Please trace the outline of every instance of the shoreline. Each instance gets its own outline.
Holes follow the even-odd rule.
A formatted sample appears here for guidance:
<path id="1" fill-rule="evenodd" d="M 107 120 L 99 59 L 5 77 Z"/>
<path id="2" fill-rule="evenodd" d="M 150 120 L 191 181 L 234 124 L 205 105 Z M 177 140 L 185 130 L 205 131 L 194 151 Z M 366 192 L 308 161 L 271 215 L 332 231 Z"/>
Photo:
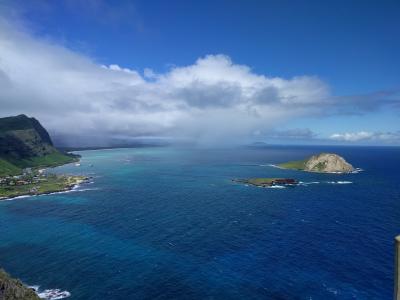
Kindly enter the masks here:
<path id="1" fill-rule="evenodd" d="M 18 199 L 38 196 L 56 194 L 72 192 L 73 191 L 80 187 L 81 184 L 89 181 L 90 177 L 86 178 L 80 182 L 74 184 L 63 189 L 56 191 L 49 191 L 38 193 L 29 193 L 18 195 L 7 197 L 0 197 L 0 201 L 9 201 Z"/>
<path id="2" fill-rule="evenodd" d="M 34 193 L 17 195 L 9 197 L 0 197 L 0 201 L 9 201 L 31 197 L 41 196 L 46 195 L 58 194 L 63 193 L 67 193 L 76 190 L 76 188 L 78 188 L 80 184 L 77 184 L 71 188 L 69 188 L 65 190 L 56 191 L 39 193 Z"/>
<path id="3" fill-rule="evenodd" d="M 80 185 L 84 183 L 88 183 L 91 178 L 92 177 L 86 176 L 72 176 L 67 175 L 68 180 L 73 179 L 76 181 L 72 183 L 68 183 L 65 187 L 58 189 L 60 190 L 52 190 L 40 192 L 30 192 L 13 195 L 4 197 L 0 197 L 0 202 L 3 201 L 7 201 L 14 200 L 20 198 L 34 197 L 37 196 L 54 194 L 61 193 L 67 193 L 76 190 Z"/>

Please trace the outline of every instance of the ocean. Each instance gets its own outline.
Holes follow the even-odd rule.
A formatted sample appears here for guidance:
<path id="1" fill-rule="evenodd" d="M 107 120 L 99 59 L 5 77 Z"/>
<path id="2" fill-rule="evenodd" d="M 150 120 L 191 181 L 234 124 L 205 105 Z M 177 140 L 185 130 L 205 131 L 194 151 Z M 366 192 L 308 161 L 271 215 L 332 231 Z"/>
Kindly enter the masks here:
<path id="1" fill-rule="evenodd" d="M 362 147 L 270 146 L 266 147 L 242 147 L 227 149 L 199 149 L 164 147 L 81 151 L 82 159 L 80 167 L 72 164 L 56 168 L 54 172 L 93 175 L 92 182 L 81 186 L 72 192 L 0 201 L 0 266 L 29 285 L 39 285 L 41 290 L 57 288 L 71 293 L 70 300 L 111 299 L 325 299 L 393 299 L 394 237 L 400 233 L 400 147 Z M 317 153 L 327 151 L 336 153 L 364 171 L 356 174 L 319 174 L 277 169 L 270 165 L 290 160 L 301 159 Z M 231 179 L 250 177 L 286 177 L 298 179 L 303 183 L 296 187 L 262 188 L 236 183 Z"/>

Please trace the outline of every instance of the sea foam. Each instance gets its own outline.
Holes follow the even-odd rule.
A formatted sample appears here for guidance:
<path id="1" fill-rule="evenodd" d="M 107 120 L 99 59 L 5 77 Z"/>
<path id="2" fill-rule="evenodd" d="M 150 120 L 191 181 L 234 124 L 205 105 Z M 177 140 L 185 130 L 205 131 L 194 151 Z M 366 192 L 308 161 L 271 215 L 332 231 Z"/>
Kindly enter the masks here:
<path id="1" fill-rule="evenodd" d="M 67 298 L 71 296 L 71 293 L 67 291 L 63 291 L 59 289 L 46 289 L 42 291 L 40 291 L 40 286 L 36 285 L 32 286 L 27 286 L 30 288 L 34 290 L 35 292 L 39 297 L 39 298 L 47 300 L 55 300 Z"/>
<path id="2" fill-rule="evenodd" d="M 326 183 L 331 184 L 351 184 L 354 182 L 348 181 L 329 181 Z"/>

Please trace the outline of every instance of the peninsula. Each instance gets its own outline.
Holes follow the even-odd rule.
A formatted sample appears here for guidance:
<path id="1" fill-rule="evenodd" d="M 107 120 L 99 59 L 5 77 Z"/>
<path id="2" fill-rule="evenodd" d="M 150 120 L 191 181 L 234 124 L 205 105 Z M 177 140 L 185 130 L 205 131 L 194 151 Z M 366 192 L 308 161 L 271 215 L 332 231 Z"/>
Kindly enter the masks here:
<path id="1" fill-rule="evenodd" d="M 31 196 L 72 190 L 73 188 L 81 183 L 86 182 L 89 178 L 85 176 L 58 175 L 54 174 L 45 174 L 34 171 L 30 173 L 25 173 L 21 175 L 11 176 L 0 178 L 0 200 L 8 199 L 26 195 L 31 195 Z"/>
<path id="2" fill-rule="evenodd" d="M 44 168 L 57 166 L 73 162 L 79 161 L 80 156 L 69 153 L 62 152 L 55 148 L 47 131 L 35 118 L 30 118 L 25 115 L 17 115 L 19 116 L 0 118 L 0 200 L 25 195 L 37 195 L 69 190 L 88 179 L 86 176 L 72 176 L 48 174 Z"/>
<path id="3" fill-rule="evenodd" d="M 349 173 L 355 170 L 353 166 L 349 163 L 342 157 L 336 154 L 332 153 L 322 153 L 317 155 L 314 155 L 307 159 L 298 161 L 292 161 L 284 163 L 277 165 L 279 167 L 285 169 L 300 170 L 309 172 L 326 173 Z"/>

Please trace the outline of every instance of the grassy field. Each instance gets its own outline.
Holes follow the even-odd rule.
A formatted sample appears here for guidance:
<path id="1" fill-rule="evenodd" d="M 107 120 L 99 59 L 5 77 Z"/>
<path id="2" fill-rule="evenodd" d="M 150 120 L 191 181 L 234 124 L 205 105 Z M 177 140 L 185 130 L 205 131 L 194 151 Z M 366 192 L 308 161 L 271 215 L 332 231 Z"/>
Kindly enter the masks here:
<path id="1" fill-rule="evenodd" d="M 268 185 L 274 182 L 274 180 L 275 180 L 280 178 L 251 178 L 246 180 L 247 182 L 248 183 L 256 185 Z"/>
<path id="2" fill-rule="evenodd" d="M 23 168 L 32 168 L 49 167 L 53 167 L 73 162 L 80 160 L 78 157 L 70 156 L 59 152 L 55 152 L 44 156 L 31 157 L 33 158 L 18 160 L 13 160 L 9 161 L 0 158 L 0 177 L 4 177 L 8 175 L 12 175 L 10 176 L 21 174 Z"/>
<path id="3" fill-rule="evenodd" d="M 7 161 L 0 158 L 0 177 L 10 175 L 16 175 L 20 173 L 21 173 L 21 169 L 18 167 L 12 164 Z"/>
<path id="4" fill-rule="evenodd" d="M 18 196 L 32 194 L 42 194 L 55 192 L 67 190 L 72 186 L 81 182 L 85 180 L 85 176 L 58 176 L 54 175 L 46 177 L 46 181 L 42 181 L 38 183 L 26 184 L 27 185 L 4 186 L 0 186 L 0 197 L 3 198 L 17 197 Z M 32 188 L 36 188 L 36 192 L 31 192 Z"/>
<path id="5" fill-rule="evenodd" d="M 290 178 L 250 178 L 246 179 L 234 179 L 233 181 L 245 184 L 248 184 L 263 187 L 267 187 L 277 185 L 293 185 L 298 183 L 297 180 Z"/>
<path id="6" fill-rule="evenodd" d="M 58 152 L 55 152 L 44 156 L 40 156 L 34 157 L 28 159 L 24 159 L 16 163 L 16 165 L 20 165 L 23 167 L 49 167 L 61 165 L 73 162 L 78 160 L 78 158 L 66 155 L 62 153 Z"/>
<path id="7" fill-rule="evenodd" d="M 303 170 L 305 169 L 305 165 L 307 161 L 308 160 L 301 160 L 297 161 L 292 161 L 280 164 L 278 166 L 282 168 L 289 169 L 299 170 Z"/>

